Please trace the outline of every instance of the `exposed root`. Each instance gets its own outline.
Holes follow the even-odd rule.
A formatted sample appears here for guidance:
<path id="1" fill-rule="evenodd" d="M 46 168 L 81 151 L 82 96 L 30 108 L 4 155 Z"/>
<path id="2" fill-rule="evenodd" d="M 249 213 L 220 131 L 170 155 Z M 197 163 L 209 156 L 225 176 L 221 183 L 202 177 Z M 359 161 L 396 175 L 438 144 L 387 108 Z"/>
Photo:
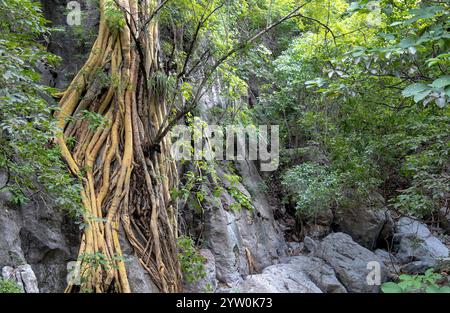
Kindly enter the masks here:
<path id="1" fill-rule="evenodd" d="M 54 96 L 60 98 L 60 110 L 57 115 L 58 125 L 62 131 L 58 139 L 62 154 L 73 174 L 81 178 L 83 185 L 82 193 L 85 227 L 79 252 L 79 262 L 82 278 L 81 288 L 71 283 L 67 286 L 66 292 L 86 291 L 99 292 L 131 292 L 119 240 L 119 229 L 121 225 L 144 266 L 150 274 L 153 281 L 162 292 L 175 292 L 180 290 L 180 272 L 176 251 L 176 209 L 171 205 L 170 190 L 177 184 L 177 174 L 175 164 L 170 158 L 170 144 L 167 138 L 160 143 L 162 152 L 145 155 L 143 148 L 153 142 L 152 134 L 156 133 L 167 113 L 165 103 L 155 90 L 146 90 L 144 79 L 153 75 L 158 71 L 158 29 L 156 23 L 151 22 L 145 35 L 145 60 L 141 60 L 134 45 L 131 32 L 136 32 L 139 26 L 133 22 L 146 19 L 156 5 L 156 0 L 139 1 L 139 7 L 136 0 L 123 0 L 117 1 L 126 12 L 130 12 L 133 17 L 127 16 L 128 24 L 116 33 L 108 29 L 104 11 L 106 0 L 100 0 L 101 18 L 98 36 L 87 61 L 65 92 Z M 79 113 L 85 110 L 101 115 L 108 121 L 105 126 L 93 129 L 87 120 L 79 119 Z M 117 82 L 105 90 L 97 86 L 95 74 L 102 70 Z M 68 148 L 67 138 L 75 141 L 75 147 Z M 141 72 L 144 67 L 147 73 Z"/>

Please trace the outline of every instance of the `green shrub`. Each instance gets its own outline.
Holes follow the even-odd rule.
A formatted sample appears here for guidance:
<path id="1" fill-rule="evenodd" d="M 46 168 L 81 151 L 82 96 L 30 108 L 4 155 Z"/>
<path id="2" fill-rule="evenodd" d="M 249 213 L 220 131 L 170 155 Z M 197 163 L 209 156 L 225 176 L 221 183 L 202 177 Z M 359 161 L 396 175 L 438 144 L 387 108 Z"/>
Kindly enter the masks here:
<path id="1" fill-rule="evenodd" d="M 338 175 L 329 170 L 328 168 L 314 163 L 308 162 L 294 167 L 286 172 L 282 178 L 282 184 L 288 195 L 295 203 L 297 212 L 306 215 L 312 215 L 321 211 L 327 209 L 339 200 L 339 196 Z"/>
<path id="2" fill-rule="evenodd" d="M 55 102 L 46 100 L 54 90 L 41 84 L 36 68 L 42 62 L 53 66 L 59 61 L 57 57 L 46 52 L 46 48 L 38 43 L 40 38 L 45 38 L 51 30 L 47 26 L 39 3 L 31 0 L 2 0 L 0 4 L 0 153 L 0 169 L 5 170 L 8 180 L 6 186 L 0 186 L 0 190 L 11 192 L 13 196 L 12 201 L 16 204 L 20 205 L 28 200 L 27 195 L 42 191 L 52 198 L 59 207 L 68 211 L 71 216 L 80 220 L 82 213 L 81 198 L 80 194 L 81 184 L 68 173 L 66 165 L 61 159 L 58 145 L 54 144 L 58 131 L 53 114 L 58 108 Z"/>

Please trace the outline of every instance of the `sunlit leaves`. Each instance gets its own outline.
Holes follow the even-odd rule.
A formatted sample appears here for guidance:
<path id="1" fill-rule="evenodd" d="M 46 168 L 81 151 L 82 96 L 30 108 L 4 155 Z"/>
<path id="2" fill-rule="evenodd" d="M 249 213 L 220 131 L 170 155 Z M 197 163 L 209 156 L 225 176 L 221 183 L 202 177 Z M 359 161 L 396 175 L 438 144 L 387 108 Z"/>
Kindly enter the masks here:
<path id="1" fill-rule="evenodd" d="M 40 37 L 48 32 L 47 23 L 40 12 L 39 3 L 27 0 L 1 0 L 0 5 L 0 109 L 0 168 L 9 173 L 10 179 L 9 184 L 5 188 L 12 192 L 14 201 L 18 204 L 25 202 L 30 191 L 45 191 L 56 203 L 60 207 L 71 213 L 73 217 L 80 218 L 82 214 L 80 203 L 80 187 L 67 172 L 65 166 L 61 160 L 57 146 L 52 143 L 57 131 L 52 115 L 57 108 L 55 103 L 48 103 L 43 97 L 53 90 L 40 84 L 40 76 L 36 71 L 35 67 L 41 63 L 53 64 L 57 61 L 56 57 L 45 52 L 44 48 L 37 43 Z"/>
<path id="2" fill-rule="evenodd" d="M 108 26 L 111 31 L 116 32 L 120 31 L 125 25 L 126 24 L 125 20 L 125 16 L 124 12 L 120 9 L 114 0 L 105 0 L 104 5 L 104 15 Z"/>

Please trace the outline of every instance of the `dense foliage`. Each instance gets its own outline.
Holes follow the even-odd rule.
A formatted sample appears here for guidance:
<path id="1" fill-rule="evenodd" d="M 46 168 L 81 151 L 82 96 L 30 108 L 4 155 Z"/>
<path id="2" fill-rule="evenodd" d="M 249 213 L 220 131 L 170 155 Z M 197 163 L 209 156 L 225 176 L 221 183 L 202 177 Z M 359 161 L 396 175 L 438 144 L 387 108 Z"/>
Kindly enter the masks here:
<path id="1" fill-rule="evenodd" d="M 305 9 L 329 28 L 302 22 L 295 26 L 302 34 L 293 38 L 289 47 L 278 55 L 271 53 L 264 67 L 256 66 L 251 73 L 266 82 L 258 99 L 260 104 L 255 109 L 255 115 L 260 121 L 271 122 L 276 120 L 281 124 L 286 157 L 284 186 L 289 191 L 301 184 L 314 184 L 310 193 L 302 194 L 300 204 L 297 194 L 292 193 L 300 212 L 318 210 L 314 205 L 300 205 L 331 196 L 337 206 L 339 195 L 330 188 L 330 171 L 341 189 L 350 189 L 362 196 L 379 191 L 395 210 L 427 218 L 443 210 L 448 210 L 449 190 L 449 108 L 450 82 L 448 74 L 450 35 L 448 31 L 448 6 L 447 2 L 423 1 L 377 1 L 375 7 L 370 7 L 368 1 L 353 2 L 350 6 L 346 1 L 312 3 Z M 289 169 L 307 149 L 319 150 L 323 156 L 315 158 L 314 182 L 308 177 L 306 165 Z M 249 59 L 255 63 L 262 61 Z"/>
<path id="2" fill-rule="evenodd" d="M 36 68 L 45 64 L 53 64 L 57 61 L 57 57 L 46 52 L 44 44 L 50 30 L 47 26 L 47 21 L 43 18 L 39 4 L 33 1 L 4 0 L 0 2 L 0 118 L 0 168 L 6 172 L 7 180 L 5 186 L 0 186 L 4 190 L 12 191 L 14 203 L 20 204 L 26 201 L 30 194 L 44 188 L 47 194 L 53 197 L 60 207 L 66 209 L 76 217 L 80 217 L 79 198 L 79 188 L 68 173 L 65 166 L 61 160 L 58 150 L 52 143 L 56 130 L 52 115 L 57 106 L 50 99 L 49 94 L 52 90 L 40 83 L 40 76 Z"/>

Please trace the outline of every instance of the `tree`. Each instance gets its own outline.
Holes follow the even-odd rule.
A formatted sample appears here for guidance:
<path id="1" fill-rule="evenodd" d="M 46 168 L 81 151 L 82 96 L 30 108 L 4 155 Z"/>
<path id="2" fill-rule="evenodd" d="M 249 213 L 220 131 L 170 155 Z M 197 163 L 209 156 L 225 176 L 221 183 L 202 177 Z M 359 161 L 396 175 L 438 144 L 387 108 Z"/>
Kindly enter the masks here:
<path id="1" fill-rule="evenodd" d="M 62 131 L 58 138 L 62 154 L 72 173 L 82 178 L 83 184 L 82 195 L 86 225 L 79 253 L 80 270 L 82 277 L 82 289 L 97 292 L 115 291 L 126 292 L 130 290 L 119 240 L 119 227 L 123 226 L 129 240 L 157 286 L 162 292 L 173 292 L 179 290 L 181 273 L 177 262 L 175 240 L 177 233 L 175 209 L 170 199 L 170 189 L 177 184 L 176 164 L 167 158 L 170 148 L 168 139 L 164 138 L 158 143 L 159 149 L 150 150 L 154 137 L 167 114 L 164 100 L 153 87 L 148 88 L 148 79 L 160 71 L 158 39 L 158 27 L 154 16 L 161 6 L 155 0 L 137 1 L 127 1 L 100 0 L 101 19 L 98 36 L 88 60 L 61 97 L 60 103 L 61 109 L 57 114 L 58 126 Z M 91 116 L 107 120 L 100 125 L 92 125 L 92 119 L 77 119 L 85 110 Z M 110 79 L 108 86 L 103 86 L 99 83 L 101 74 L 106 74 Z M 69 139 L 75 143 L 71 149 L 67 145 Z M 75 286 L 69 285 L 67 291 L 75 291 Z M 93 265 L 98 258 L 100 266 Z M 128 12 L 124 17 L 122 10 Z"/>
<path id="2" fill-rule="evenodd" d="M 215 13 L 225 6 L 226 1 L 191 2 L 203 9 L 198 14 L 195 30 L 176 75 L 169 77 L 162 71 L 159 44 L 158 15 L 170 1 L 142 0 L 99 0 L 101 17 L 98 36 L 88 59 L 65 92 L 54 96 L 60 97 L 60 111 L 56 114 L 60 131 L 57 139 L 63 156 L 71 172 L 82 180 L 83 188 L 81 192 L 86 226 L 82 239 L 78 261 L 82 278 L 81 291 L 106 292 L 111 291 L 126 292 L 130 290 L 119 240 L 119 228 L 123 227 L 127 237 L 153 281 L 162 292 L 175 292 L 180 290 L 181 271 L 177 256 L 176 238 L 178 234 L 177 211 L 169 191 L 177 185 L 177 171 L 175 162 L 170 158 L 170 141 L 167 135 L 171 128 L 187 113 L 196 107 L 214 72 L 229 58 L 281 23 L 299 15 L 299 11 L 304 5 L 295 7 L 287 14 L 257 33 L 229 48 L 209 64 L 210 58 L 194 60 L 203 28 Z M 183 97 L 189 76 L 203 63 L 208 65 L 202 68 L 203 76 L 189 92 L 190 96 Z M 76 285 L 69 284 L 67 292 L 77 291 Z M 104 85 L 104 77 L 108 77 L 108 83 Z M 171 91 L 169 97 L 166 87 Z"/>

